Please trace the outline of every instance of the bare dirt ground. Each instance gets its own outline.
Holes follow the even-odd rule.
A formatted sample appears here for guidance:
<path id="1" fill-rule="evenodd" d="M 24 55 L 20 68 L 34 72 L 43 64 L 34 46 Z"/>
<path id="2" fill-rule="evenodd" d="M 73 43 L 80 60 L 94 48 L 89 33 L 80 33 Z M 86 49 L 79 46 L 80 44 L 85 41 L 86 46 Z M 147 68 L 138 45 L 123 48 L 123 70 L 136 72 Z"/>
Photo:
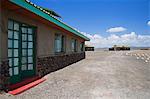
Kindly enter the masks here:
<path id="1" fill-rule="evenodd" d="M 118 52 L 99 51 L 95 52 L 87 52 L 87 57 L 86 59 L 74 64 L 56 72 L 47 75 L 48 79 L 44 82 L 37 86 L 23 93 L 16 96 L 13 96 L 6 93 L 0 95 L 0 99 L 150 99 L 150 61 L 146 62 L 147 59 L 150 55 L 150 51 L 142 51 Z M 142 56 L 143 52 L 144 54 L 148 56 Z M 137 54 L 141 55 L 141 56 L 140 58 Z"/>

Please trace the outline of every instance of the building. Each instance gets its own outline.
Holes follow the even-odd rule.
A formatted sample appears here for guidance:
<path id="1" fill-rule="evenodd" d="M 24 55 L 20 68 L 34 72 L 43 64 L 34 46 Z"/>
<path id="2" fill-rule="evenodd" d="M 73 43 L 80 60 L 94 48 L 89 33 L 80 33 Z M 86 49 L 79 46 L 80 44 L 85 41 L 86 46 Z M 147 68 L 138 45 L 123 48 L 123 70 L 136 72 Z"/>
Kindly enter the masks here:
<path id="1" fill-rule="evenodd" d="M 89 39 L 78 31 L 62 22 L 55 17 L 50 12 L 43 8 L 38 6 L 27 0 L 0 0 L 1 5 L 0 18 L 0 50 L 0 88 L 3 89 L 7 89 L 9 85 L 12 85 L 22 81 L 27 78 L 33 77 L 36 76 L 41 77 L 51 72 L 55 71 L 85 58 L 85 56 L 84 45 L 85 41 L 89 41 Z"/>
<path id="2" fill-rule="evenodd" d="M 95 48 L 91 46 L 86 46 L 85 44 L 85 51 L 94 51 L 95 49 Z"/>
<path id="3" fill-rule="evenodd" d="M 111 48 L 109 48 L 109 51 L 121 51 L 130 50 L 130 47 L 124 46 L 119 46 L 115 45 Z"/>

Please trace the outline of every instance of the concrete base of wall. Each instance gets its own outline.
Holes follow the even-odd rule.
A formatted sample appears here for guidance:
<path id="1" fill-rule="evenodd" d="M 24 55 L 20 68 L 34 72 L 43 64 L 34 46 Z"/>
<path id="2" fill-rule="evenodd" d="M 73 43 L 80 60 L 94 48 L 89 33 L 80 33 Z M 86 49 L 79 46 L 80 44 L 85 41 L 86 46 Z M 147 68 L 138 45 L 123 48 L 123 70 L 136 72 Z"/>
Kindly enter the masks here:
<path id="1" fill-rule="evenodd" d="M 52 72 L 63 68 L 69 65 L 79 61 L 83 59 L 85 59 L 85 54 L 84 52 L 82 53 L 78 53 L 65 55 L 55 56 L 46 57 L 38 58 L 38 61 L 37 72 L 39 76 L 43 76 Z"/>

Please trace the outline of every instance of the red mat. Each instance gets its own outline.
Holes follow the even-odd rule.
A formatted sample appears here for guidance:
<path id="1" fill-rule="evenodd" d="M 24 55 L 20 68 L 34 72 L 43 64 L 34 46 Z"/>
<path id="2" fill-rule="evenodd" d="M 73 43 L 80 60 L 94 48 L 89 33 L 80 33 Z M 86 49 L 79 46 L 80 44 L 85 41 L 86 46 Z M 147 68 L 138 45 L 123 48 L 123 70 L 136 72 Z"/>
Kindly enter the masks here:
<path id="1" fill-rule="evenodd" d="M 14 90 L 8 92 L 9 94 L 16 95 L 21 93 L 39 84 L 45 81 L 46 80 L 45 76 L 44 78 L 39 79 L 35 81 L 23 86 Z"/>

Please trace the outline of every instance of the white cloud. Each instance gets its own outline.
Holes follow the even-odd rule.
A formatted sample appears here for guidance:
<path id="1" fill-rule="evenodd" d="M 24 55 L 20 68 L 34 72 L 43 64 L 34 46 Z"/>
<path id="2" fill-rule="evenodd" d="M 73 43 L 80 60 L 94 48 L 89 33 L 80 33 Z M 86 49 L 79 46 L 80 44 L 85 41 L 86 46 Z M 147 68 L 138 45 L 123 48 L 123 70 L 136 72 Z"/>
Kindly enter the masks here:
<path id="1" fill-rule="evenodd" d="M 150 26 L 150 21 L 149 22 L 148 20 L 147 25 Z"/>
<path id="2" fill-rule="evenodd" d="M 133 46 L 136 47 L 150 47 L 150 35 L 139 35 L 134 32 L 128 33 L 129 34 L 124 34 L 119 36 L 115 34 L 111 34 L 110 36 L 106 37 L 104 37 L 99 34 L 95 34 L 91 35 L 91 34 L 81 32 L 83 33 L 83 34 L 90 38 L 90 41 L 86 42 L 86 45 L 91 46 L 93 46 L 97 48 L 107 47 L 111 47 L 116 44 L 119 45 Z"/>
<path id="3" fill-rule="evenodd" d="M 115 28 L 111 28 L 106 31 L 106 32 L 113 33 L 122 32 L 128 30 L 126 28 L 122 27 L 113 27 Z"/>

